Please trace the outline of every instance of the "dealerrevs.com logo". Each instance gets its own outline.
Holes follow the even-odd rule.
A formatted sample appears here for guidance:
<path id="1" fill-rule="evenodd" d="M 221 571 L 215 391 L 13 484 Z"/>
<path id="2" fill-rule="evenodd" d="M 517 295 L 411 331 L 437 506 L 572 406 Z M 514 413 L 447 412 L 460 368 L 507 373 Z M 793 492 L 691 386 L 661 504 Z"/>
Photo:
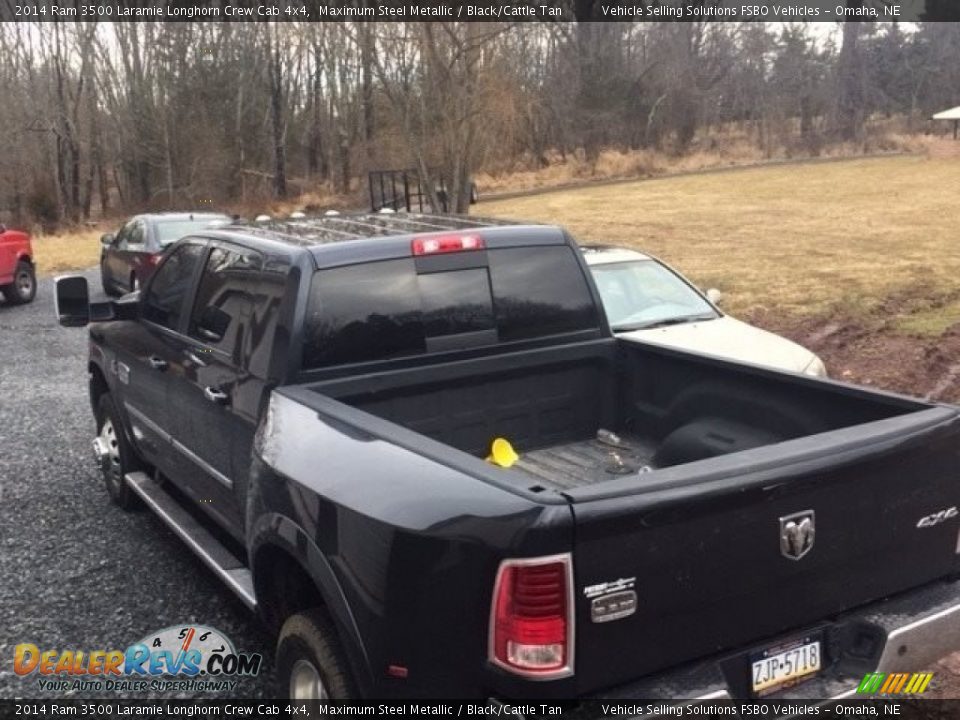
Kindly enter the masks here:
<path id="1" fill-rule="evenodd" d="M 243 677 L 255 677 L 261 669 L 262 655 L 255 653 L 239 653 L 223 633 L 211 627 L 193 625 L 166 628 L 151 634 L 122 650 L 41 650 L 37 645 L 26 643 L 16 645 L 14 656 L 14 672 L 24 678 L 37 674 L 39 690 L 100 692 L 217 691 L 233 691 Z"/>

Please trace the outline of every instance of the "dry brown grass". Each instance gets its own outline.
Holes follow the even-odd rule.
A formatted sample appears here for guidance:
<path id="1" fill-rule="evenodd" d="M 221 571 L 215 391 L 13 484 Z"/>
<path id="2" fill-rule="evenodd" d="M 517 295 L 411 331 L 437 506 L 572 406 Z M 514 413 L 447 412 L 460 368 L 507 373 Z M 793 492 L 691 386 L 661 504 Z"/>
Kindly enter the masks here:
<path id="1" fill-rule="evenodd" d="M 554 187 L 591 180 L 627 178 L 649 178 L 671 173 L 752 164 L 763 160 L 764 156 L 758 149 L 746 143 L 726 143 L 721 150 L 694 149 L 688 154 L 678 157 L 669 155 L 661 151 L 647 150 L 624 151 L 610 150 L 602 151 L 596 162 L 590 163 L 581 154 L 569 155 L 564 159 L 554 155 L 546 167 L 535 170 L 524 169 L 493 174 L 489 173 L 477 173 L 474 178 L 482 194 Z"/>
<path id="2" fill-rule="evenodd" d="M 38 272 L 42 275 L 68 271 L 86 269 L 98 263 L 100 251 L 100 236 L 105 231 L 99 229 L 33 237 L 33 248 Z"/>
<path id="3" fill-rule="evenodd" d="M 755 135 L 738 125 L 700 135 L 692 145 L 679 155 L 667 149 L 607 150 L 601 152 L 596 162 L 590 162 L 579 152 L 562 157 L 557 153 L 549 154 L 547 166 L 539 169 L 516 168 L 494 172 L 479 172 L 474 177 L 482 195 L 521 190 L 555 187 L 592 180 L 633 178 L 644 179 L 675 173 L 744 166 L 779 160 L 794 160 L 812 157 L 827 158 L 855 157 L 872 153 L 925 152 L 942 143 L 941 138 L 877 128 L 869 132 L 864 143 L 831 143 L 822 145 L 814 152 L 799 143 L 796 132 L 788 137 L 790 142 L 779 141 L 762 148 Z"/>
<path id="4" fill-rule="evenodd" d="M 839 311 L 855 313 L 869 311 L 888 297 L 918 293 L 948 298 L 948 302 L 915 307 L 903 319 L 903 329 L 931 335 L 960 320 L 960 301 L 953 299 L 960 275 L 960 255 L 956 227 L 960 161 L 938 157 L 897 157 L 806 165 L 757 168 L 559 192 L 481 204 L 482 214 L 555 222 L 568 227 L 580 240 L 621 244 L 646 250 L 672 263 L 703 287 L 716 286 L 725 292 L 727 306 L 734 314 L 766 310 L 800 315 L 824 315 Z"/>

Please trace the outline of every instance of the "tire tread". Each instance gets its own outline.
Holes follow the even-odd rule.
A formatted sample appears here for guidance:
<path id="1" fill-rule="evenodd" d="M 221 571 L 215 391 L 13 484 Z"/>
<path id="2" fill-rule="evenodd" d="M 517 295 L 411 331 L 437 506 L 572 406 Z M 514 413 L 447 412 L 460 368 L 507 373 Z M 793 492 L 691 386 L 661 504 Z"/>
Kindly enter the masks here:
<path id="1" fill-rule="evenodd" d="M 309 648 L 330 696 L 335 699 L 347 699 L 356 696 L 353 681 L 332 622 L 326 612 L 321 608 L 315 608 L 291 616 L 283 623 L 277 643 L 277 664 L 281 696 L 286 697 L 289 693 L 288 673 L 296 659 L 301 656 L 303 646 Z M 284 656 L 288 653 L 296 653 L 288 658 Z"/>

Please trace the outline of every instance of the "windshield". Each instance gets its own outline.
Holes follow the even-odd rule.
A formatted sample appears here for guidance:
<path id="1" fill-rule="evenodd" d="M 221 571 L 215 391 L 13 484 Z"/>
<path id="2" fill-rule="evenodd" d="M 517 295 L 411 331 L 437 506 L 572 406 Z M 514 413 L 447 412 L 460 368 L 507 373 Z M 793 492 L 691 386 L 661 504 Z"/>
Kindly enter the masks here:
<path id="1" fill-rule="evenodd" d="M 618 331 L 697 320 L 715 319 L 719 315 L 704 299 L 685 282 L 665 266 L 654 260 L 637 260 L 633 261 L 594 265 L 590 268 L 600 293 L 611 328 Z"/>
<path id="2" fill-rule="evenodd" d="M 161 246 L 167 246 L 184 237 L 202 229 L 230 224 L 231 220 L 228 216 L 214 217 L 208 217 L 189 220 L 166 220 L 157 222 L 157 236 Z"/>

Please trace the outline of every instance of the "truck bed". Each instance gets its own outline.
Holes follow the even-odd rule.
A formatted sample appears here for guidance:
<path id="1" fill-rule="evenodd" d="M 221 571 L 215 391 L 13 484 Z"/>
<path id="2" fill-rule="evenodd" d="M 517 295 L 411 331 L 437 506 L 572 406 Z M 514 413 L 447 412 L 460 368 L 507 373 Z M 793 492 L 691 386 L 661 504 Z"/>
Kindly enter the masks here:
<path id="1" fill-rule="evenodd" d="M 655 468 L 652 464 L 657 443 L 652 439 L 630 434 L 618 434 L 616 443 L 595 438 L 575 441 L 529 451 L 521 455 L 513 468 L 527 474 L 540 485 L 557 490 L 566 490 L 599 483 L 618 477 L 648 472 Z"/>
<path id="2" fill-rule="evenodd" d="M 503 558 L 523 558 L 567 552 L 574 574 L 569 586 L 577 620 L 575 693 L 627 684 L 642 676 L 722 652 L 728 654 L 722 670 L 735 696 L 750 696 L 754 658 L 797 643 L 825 649 L 824 673 L 834 666 L 834 640 L 823 621 L 959 571 L 956 522 L 935 522 L 938 514 L 956 506 L 958 409 L 850 386 L 627 341 L 575 345 L 371 372 L 357 377 L 331 378 L 280 391 L 296 410 L 274 407 L 277 445 L 263 454 L 285 477 L 305 477 L 325 491 L 348 493 L 363 512 L 400 513 L 405 531 L 371 533 L 361 535 L 365 548 L 375 536 L 394 554 L 436 532 L 457 547 L 434 553 L 447 568 L 473 553 L 473 531 L 510 546 Z M 601 598 L 632 591 L 636 610 L 613 621 L 593 621 L 597 587 Z M 520 457 L 508 470 L 484 462 L 495 438 L 507 438 Z M 875 649 L 855 650 L 843 672 L 866 663 L 876 668 Z M 838 621 L 835 638 L 862 638 L 857 627 Z M 423 515 L 443 499 L 452 517 Z M 483 616 L 491 609 L 481 602 L 473 614 Z M 521 526 L 504 521 L 503 506 Z M 518 538 L 532 549 L 513 550 Z M 282 448 L 286 434 L 293 451 Z"/>
<path id="3" fill-rule="evenodd" d="M 569 491 L 700 460 L 901 415 L 928 407 L 915 401 L 634 343 L 609 341 L 471 359 L 455 363 L 394 370 L 348 378 L 334 378 L 310 384 L 310 389 L 477 458 L 487 458 L 494 438 L 506 438 L 521 457 L 507 475 L 539 490 Z M 604 433 L 614 433 L 621 447 L 602 441 Z"/>

